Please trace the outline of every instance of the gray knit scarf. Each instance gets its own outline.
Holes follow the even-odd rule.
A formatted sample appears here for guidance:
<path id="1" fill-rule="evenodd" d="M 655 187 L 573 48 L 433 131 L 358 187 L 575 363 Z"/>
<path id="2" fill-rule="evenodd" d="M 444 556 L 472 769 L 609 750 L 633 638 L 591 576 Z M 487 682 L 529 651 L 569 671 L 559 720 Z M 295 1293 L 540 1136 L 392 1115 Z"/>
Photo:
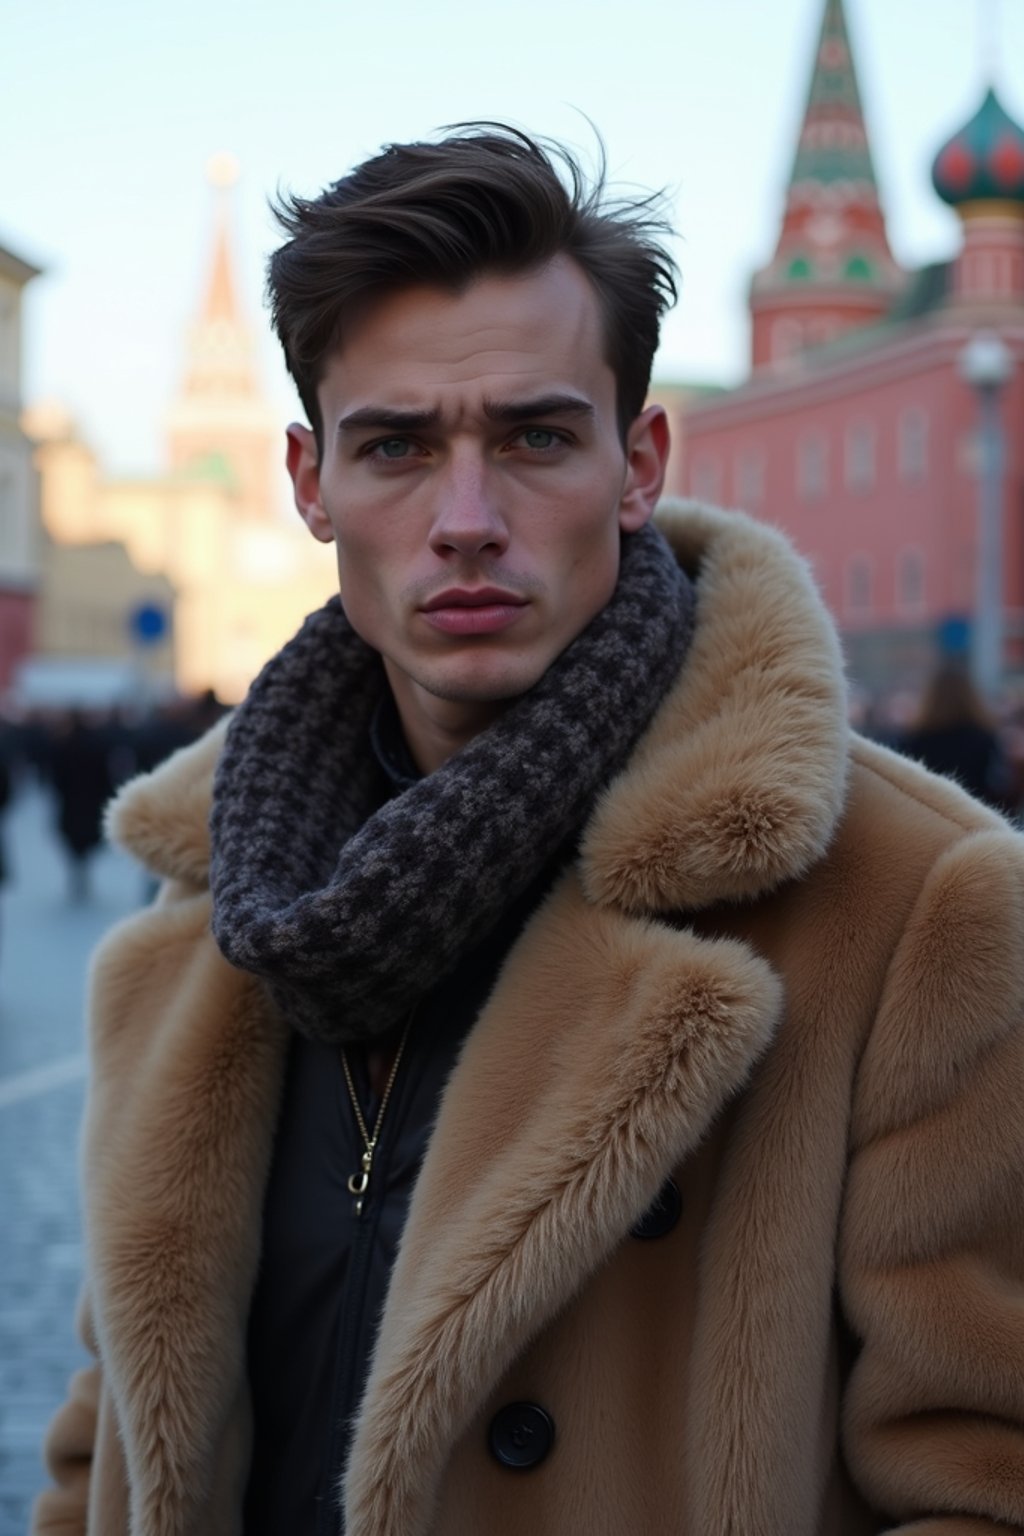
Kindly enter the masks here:
<path id="1" fill-rule="evenodd" d="M 231 964 L 262 976 L 289 1023 L 312 1039 L 335 1044 L 381 1037 L 488 931 L 582 821 L 598 792 L 621 767 L 679 670 L 692 631 L 693 591 L 661 535 L 650 527 L 623 538 L 620 576 L 612 599 L 533 687 L 441 767 L 382 805 L 379 766 L 367 743 L 371 717 L 387 684 L 380 658 L 353 632 L 336 597 L 309 618 L 296 637 L 265 667 L 233 719 L 215 779 L 212 822 L 213 933 Z"/>

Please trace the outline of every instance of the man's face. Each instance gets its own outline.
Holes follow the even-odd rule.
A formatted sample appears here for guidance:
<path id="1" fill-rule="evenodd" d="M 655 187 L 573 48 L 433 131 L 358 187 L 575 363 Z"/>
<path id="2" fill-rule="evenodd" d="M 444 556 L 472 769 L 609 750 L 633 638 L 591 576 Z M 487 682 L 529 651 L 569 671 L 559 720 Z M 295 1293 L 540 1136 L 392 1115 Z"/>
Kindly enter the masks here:
<path id="1" fill-rule="evenodd" d="M 525 276 L 481 278 L 460 294 L 418 286 L 382 299 L 351 329 L 319 387 L 324 442 L 320 464 L 309 429 L 290 427 L 288 460 L 300 512 L 317 539 L 336 542 L 341 599 L 352 626 L 382 657 L 415 756 L 420 734 L 441 729 L 457 745 L 488 723 L 502 703 L 528 690 L 611 597 L 618 574 L 620 533 L 638 529 L 649 517 L 661 487 L 668 438 L 662 411 L 650 407 L 633 425 L 624 448 L 616 426 L 616 381 L 603 356 L 601 317 L 595 293 L 577 264 L 564 256 Z"/>

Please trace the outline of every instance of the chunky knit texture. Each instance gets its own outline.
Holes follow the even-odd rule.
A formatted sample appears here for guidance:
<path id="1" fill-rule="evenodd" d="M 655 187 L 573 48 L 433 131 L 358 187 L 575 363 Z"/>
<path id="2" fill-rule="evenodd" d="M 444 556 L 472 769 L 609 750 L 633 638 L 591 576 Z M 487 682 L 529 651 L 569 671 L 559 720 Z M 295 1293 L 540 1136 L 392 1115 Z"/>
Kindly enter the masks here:
<path id="1" fill-rule="evenodd" d="M 299 634 L 264 669 L 232 722 L 215 781 L 212 828 L 213 935 L 231 964 L 264 977 L 289 1022 L 313 1039 L 339 1044 L 381 1036 L 482 937 L 583 819 L 597 793 L 621 766 L 678 672 L 694 622 L 692 589 L 660 534 L 650 527 L 624 538 L 620 574 L 612 599 L 530 690 L 443 766 L 376 810 L 380 772 L 368 743 L 370 720 L 386 681 L 380 657 L 355 634 L 336 598 L 308 619 Z"/>

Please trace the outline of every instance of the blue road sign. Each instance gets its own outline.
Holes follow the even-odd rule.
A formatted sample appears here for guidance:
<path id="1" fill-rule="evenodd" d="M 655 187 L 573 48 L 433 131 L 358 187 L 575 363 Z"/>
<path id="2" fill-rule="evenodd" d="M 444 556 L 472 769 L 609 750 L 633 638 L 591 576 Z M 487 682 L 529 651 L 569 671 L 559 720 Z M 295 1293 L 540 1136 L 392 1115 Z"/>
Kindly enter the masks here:
<path id="1" fill-rule="evenodd" d="M 132 610 L 129 616 L 129 628 L 134 641 L 144 646 L 157 644 L 166 636 L 169 626 L 168 616 L 164 608 L 154 603 L 142 603 Z"/>

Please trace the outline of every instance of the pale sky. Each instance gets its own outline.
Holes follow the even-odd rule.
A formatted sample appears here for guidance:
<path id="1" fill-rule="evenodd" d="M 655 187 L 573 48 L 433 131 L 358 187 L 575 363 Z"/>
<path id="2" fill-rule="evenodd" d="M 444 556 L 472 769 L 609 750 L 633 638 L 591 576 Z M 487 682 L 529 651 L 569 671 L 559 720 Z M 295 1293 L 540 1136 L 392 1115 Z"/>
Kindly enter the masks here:
<path id="1" fill-rule="evenodd" d="M 212 153 L 229 149 L 243 165 L 234 205 L 238 273 L 269 389 L 284 422 L 298 411 L 262 310 L 262 262 L 277 240 L 265 201 L 278 184 L 310 194 L 387 140 L 417 137 L 454 120 L 500 118 L 591 150 L 590 117 L 604 138 L 614 180 L 670 190 L 684 293 L 664 332 L 657 376 L 734 383 L 744 375 L 748 342 L 744 300 L 750 273 L 773 249 L 824 0 L 519 0 L 515 6 L 481 5 L 478 0 L 300 0 L 178 0 L 158 8 L 127 0 L 20 0 L 3 10 L 4 79 L 0 93 L 0 241 L 46 269 L 27 302 L 26 398 L 56 397 L 69 407 L 109 471 L 153 473 L 161 468 L 161 423 L 182 369 L 184 328 L 198 300 L 213 205 L 204 170 Z M 928 170 L 937 147 L 978 108 L 988 69 L 1009 112 L 1024 122 L 1024 0 L 845 0 L 893 252 L 907 265 L 947 257 L 956 246 L 956 220 L 931 191 Z"/>

